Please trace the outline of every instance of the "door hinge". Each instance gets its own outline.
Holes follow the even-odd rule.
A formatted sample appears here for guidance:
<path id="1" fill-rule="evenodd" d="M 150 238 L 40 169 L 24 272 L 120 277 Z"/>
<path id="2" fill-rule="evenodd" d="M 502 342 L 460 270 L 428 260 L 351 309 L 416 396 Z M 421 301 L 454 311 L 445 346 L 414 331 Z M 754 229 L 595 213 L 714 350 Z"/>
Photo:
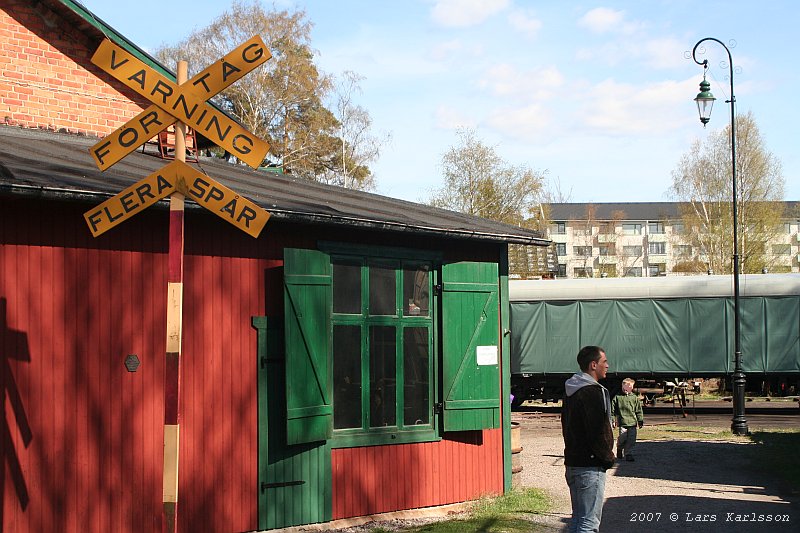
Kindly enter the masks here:
<path id="1" fill-rule="evenodd" d="M 435 284 L 433 288 L 434 288 L 434 293 L 436 296 L 440 296 L 442 293 L 443 288 L 442 284 Z"/>
<path id="2" fill-rule="evenodd" d="M 434 414 L 442 414 L 443 410 L 443 403 L 441 402 L 436 402 L 438 403 L 434 403 Z"/>
<path id="3" fill-rule="evenodd" d="M 273 483 L 269 483 L 261 482 L 261 491 L 263 492 L 269 489 L 286 487 L 302 485 L 306 483 L 304 480 L 294 480 L 296 481 L 277 482 Z"/>

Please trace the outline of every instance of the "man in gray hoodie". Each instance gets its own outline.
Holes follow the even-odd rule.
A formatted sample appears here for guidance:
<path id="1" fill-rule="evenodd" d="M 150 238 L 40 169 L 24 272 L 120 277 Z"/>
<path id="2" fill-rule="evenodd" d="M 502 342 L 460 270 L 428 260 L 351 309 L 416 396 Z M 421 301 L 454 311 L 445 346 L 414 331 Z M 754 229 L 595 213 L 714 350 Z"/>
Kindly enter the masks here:
<path id="1" fill-rule="evenodd" d="M 566 381 L 562 412 L 562 432 L 565 444 L 566 481 L 569 487 L 573 513 L 568 532 L 597 532 L 600 525 L 603 505 L 606 471 L 614 465 L 610 396 L 608 390 L 597 382 L 605 377 L 609 367 L 605 352 L 600 346 L 585 346 L 579 351 L 577 359 L 581 372 L 575 374 Z"/>

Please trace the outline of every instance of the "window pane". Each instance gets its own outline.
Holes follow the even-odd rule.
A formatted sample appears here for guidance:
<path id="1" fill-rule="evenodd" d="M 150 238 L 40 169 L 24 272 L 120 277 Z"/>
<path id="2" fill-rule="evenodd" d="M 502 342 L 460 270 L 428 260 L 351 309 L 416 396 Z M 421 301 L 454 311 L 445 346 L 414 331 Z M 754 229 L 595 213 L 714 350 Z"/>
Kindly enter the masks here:
<path id="1" fill-rule="evenodd" d="M 395 270 L 394 268 L 371 265 L 369 269 L 369 315 L 396 315 L 396 285 Z"/>
<path id="2" fill-rule="evenodd" d="M 429 424 L 429 377 L 428 328 L 420 327 L 404 328 L 403 335 L 404 367 L 404 405 L 403 424 L 407 426 L 425 424 Z"/>
<path id="3" fill-rule="evenodd" d="M 370 427 L 396 426 L 396 345 L 395 326 L 371 326 L 369 330 L 370 384 Z"/>
<path id="4" fill-rule="evenodd" d="M 340 263 L 333 263 L 333 313 L 361 314 L 361 265 L 353 263 Z"/>
<path id="5" fill-rule="evenodd" d="M 333 375 L 334 397 L 334 429 L 362 428 L 362 416 L 361 393 L 362 389 L 361 370 L 361 327 L 348 325 L 333 325 Z"/>
<path id="6" fill-rule="evenodd" d="M 426 265 L 418 266 L 406 266 L 403 271 L 403 314 L 407 316 L 428 316 L 429 312 L 429 267 Z"/>

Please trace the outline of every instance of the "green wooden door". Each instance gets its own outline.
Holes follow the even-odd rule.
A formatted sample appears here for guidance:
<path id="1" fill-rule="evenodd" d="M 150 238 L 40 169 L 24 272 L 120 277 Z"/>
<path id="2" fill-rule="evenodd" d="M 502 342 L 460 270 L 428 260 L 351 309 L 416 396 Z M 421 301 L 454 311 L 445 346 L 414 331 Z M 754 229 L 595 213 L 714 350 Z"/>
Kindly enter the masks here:
<path id="1" fill-rule="evenodd" d="M 331 473 L 331 450 L 327 441 L 291 445 L 287 444 L 287 412 L 285 374 L 286 362 L 284 343 L 284 323 L 281 318 L 253 317 L 253 325 L 258 331 L 258 413 L 259 435 L 258 464 L 258 529 L 272 529 L 328 521 L 332 519 Z"/>
<path id="2" fill-rule="evenodd" d="M 443 323 L 442 332 L 443 359 L 442 363 L 444 398 L 444 431 L 458 431 L 500 427 L 499 324 L 499 307 L 498 296 L 499 280 L 497 263 L 460 262 L 442 265 L 442 294 Z"/>

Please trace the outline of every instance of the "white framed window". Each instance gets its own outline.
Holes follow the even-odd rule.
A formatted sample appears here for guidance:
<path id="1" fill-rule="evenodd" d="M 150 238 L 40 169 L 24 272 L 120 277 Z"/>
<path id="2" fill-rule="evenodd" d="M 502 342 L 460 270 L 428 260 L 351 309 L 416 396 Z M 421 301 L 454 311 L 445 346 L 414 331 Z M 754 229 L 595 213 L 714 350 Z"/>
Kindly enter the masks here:
<path id="1" fill-rule="evenodd" d="M 642 224 L 638 223 L 622 223 L 622 233 L 625 235 L 641 235 L 642 231 Z"/>
<path id="2" fill-rule="evenodd" d="M 640 245 L 631 245 L 627 246 L 623 246 L 623 255 L 630 257 L 639 257 L 642 255 L 643 247 Z"/>

